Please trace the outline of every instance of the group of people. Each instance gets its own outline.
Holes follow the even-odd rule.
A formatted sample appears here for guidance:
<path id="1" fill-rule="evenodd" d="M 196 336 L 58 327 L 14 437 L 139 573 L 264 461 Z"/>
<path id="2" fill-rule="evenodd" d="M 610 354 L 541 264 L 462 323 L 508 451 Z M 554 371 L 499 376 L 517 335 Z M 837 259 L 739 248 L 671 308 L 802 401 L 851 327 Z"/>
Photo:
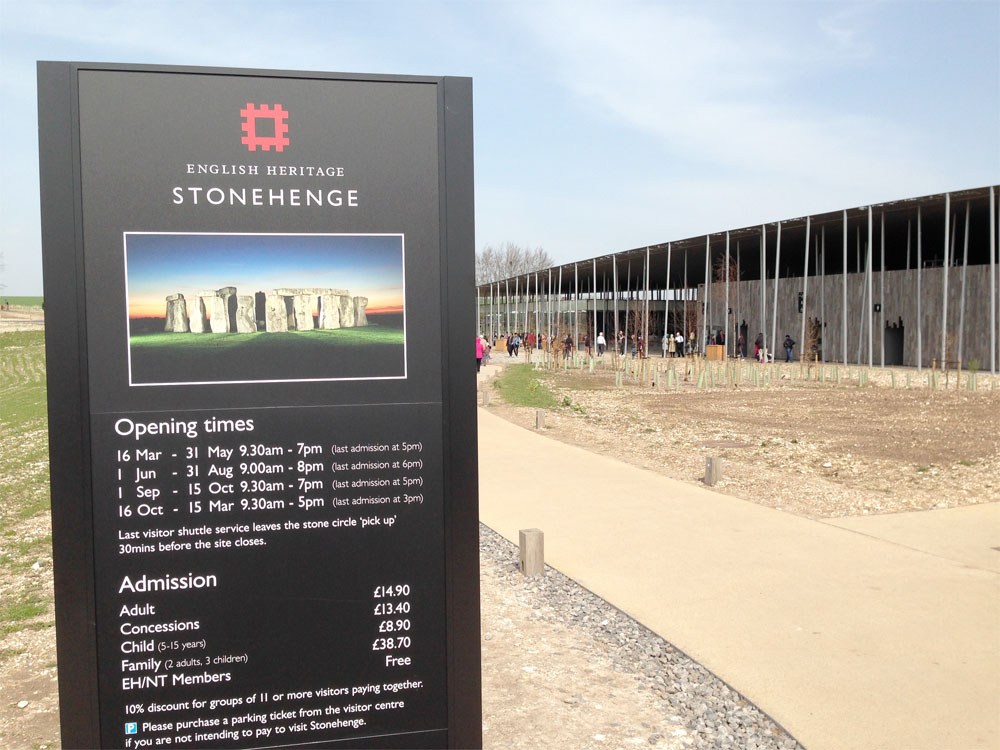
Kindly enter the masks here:
<path id="1" fill-rule="evenodd" d="M 693 329 L 686 340 L 681 331 L 665 335 L 662 339 L 663 357 L 683 357 L 696 351 L 696 337 Z M 532 348 L 546 349 L 549 343 L 546 334 L 514 333 L 504 337 L 509 358 L 517 358 L 522 345 Z M 480 335 L 476 337 L 477 373 L 483 362 L 489 362 L 492 346 Z M 641 334 L 631 336 L 632 356 L 641 358 L 646 356 L 645 342 Z M 758 333 L 754 343 L 754 359 L 763 362 L 767 355 L 763 333 Z M 572 356 L 575 347 L 572 335 L 568 334 L 559 343 L 565 356 Z M 616 337 L 617 353 L 626 356 L 628 340 L 624 332 L 619 330 Z M 796 342 L 787 333 L 783 342 L 787 362 L 793 361 L 793 350 Z M 735 347 L 735 356 L 740 359 L 746 357 L 746 344 L 742 333 L 737 336 Z M 725 345 L 725 334 L 721 331 L 706 336 L 706 345 Z M 603 332 L 599 332 L 596 341 L 596 356 L 602 357 L 607 349 L 607 340 Z M 588 333 L 583 340 L 586 356 L 594 356 L 593 343 Z"/>

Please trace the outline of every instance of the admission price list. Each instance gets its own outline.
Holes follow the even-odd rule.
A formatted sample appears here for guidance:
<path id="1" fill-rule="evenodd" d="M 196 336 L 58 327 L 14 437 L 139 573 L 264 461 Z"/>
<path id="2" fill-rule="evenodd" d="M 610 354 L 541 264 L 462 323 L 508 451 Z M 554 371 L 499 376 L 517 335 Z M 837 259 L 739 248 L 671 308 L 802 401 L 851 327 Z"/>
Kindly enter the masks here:
<path id="1" fill-rule="evenodd" d="M 95 526 L 100 664 L 103 716 L 116 717 L 102 730 L 113 745 L 141 747 L 144 740 L 181 747 L 232 747 L 252 740 L 256 746 L 411 732 L 433 735 L 444 728 L 444 595 L 440 492 L 440 416 L 434 404 L 407 407 L 406 419 L 379 407 L 348 407 L 242 410 L 238 414 L 108 415 L 95 420 Z"/>

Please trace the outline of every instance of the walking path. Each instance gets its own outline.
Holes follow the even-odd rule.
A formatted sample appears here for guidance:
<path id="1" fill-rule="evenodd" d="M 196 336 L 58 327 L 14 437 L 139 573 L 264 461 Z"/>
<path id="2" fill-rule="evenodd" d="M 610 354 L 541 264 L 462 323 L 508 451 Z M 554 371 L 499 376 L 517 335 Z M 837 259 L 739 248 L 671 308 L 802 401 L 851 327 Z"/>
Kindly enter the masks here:
<path id="1" fill-rule="evenodd" d="M 545 531 L 545 560 L 691 655 L 765 710 L 808 748 L 1000 748 L 1000 550 L 1000 503 L 890 516 L 813 521 L 680 482 L 553 440 L 511 424 L 479 408 L 480 478 L 508 475 L 517 492 L 505 481 L 480 481 L 480 520 L 516 544 L 519 529 L 536 527 Z"/>

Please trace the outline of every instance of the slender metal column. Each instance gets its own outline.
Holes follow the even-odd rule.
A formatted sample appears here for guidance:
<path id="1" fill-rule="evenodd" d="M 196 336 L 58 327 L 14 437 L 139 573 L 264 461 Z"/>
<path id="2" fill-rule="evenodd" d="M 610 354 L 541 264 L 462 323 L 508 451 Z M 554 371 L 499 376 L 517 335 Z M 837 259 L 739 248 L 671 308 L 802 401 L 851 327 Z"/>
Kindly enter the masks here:
<path id="1" fill-rule="evenodd" d="M 515 331 L 519 333 L 521 332 L 521 318 L 520 307 L 523 297 L 520 290 L 519 281 L 520 279 L 518 275 L 515 279 L 514 314 L 513 318 Z"/>
<path id="2" fill-rule="evenodd" d="M 917 323 L 916 327 L 917 341 L 917 367 L 918 371 L 922 370 L 922 334 L 923 322 L 921 309 L 922 287 L 922 231 L 921 208 L 918 204 L 917 217 L 917 254 L 916 258 L 917 272 L 916 280 L 917 282 L 917 293 L 916 297 L 917 311 Z"/>
<path id="3" fill-rule="evenodd" d="M 624 332 L 626 340 L 625 345 L 626 353 L 628 349 L 629 329 L 629 319 L 630 309 L 635 309 L 632 305 L 631 272 L 631 259 L 629 259 L 626 272 L 627 280 L 624 301 L 625 299 L 625 328 Z M 633 330 L 637 333 L 637 326 Z M 636 322 L 637 323 L 637 315 Z"/>
<path id="4" fill-rule="evenodd" d="M 868 354 L 868 366 L 873 367 L 873 292 L 872 288 L 873 280 L 873 216 L 872 207 L 868 206 L 868 227 L 867 225 L 868 236 L 866 254 L 866 267 L 868 304 L 865 312 L 867 316 L 868 326 L 867 342 Z"/>
<path id="5" fill-rule="evenodd" d="M 551 342 L 552 332 L 552 310 L 553 306 L 552 283 L 552 270 L 550 266 L 548 270 L 547 299 L 546 309 L 547 313 L 546 330 L 548 342 Z"/>
<path id="6" fill-rule="evenodd" d="M 963 260 L 961 280 L 960 310 L 959 321 L 958 356 L 959 363 L 964 361 L 963 350 L 964 317 L 965 309 L 966 284 L 970 223 L 970 201 L 966 201 L 966 209 L 963 245 Z"/>
<path id="7" fill-rule="evenodd" d="M 539 341 L 541 329 L 540 328 L 540 305 L 541 303 L 537 270 L 535 273 L 535 328 L 536 348 Z"/>
<path id="8" fill-rule="evenodd" d="M 731 335 L 731 331 L 729 323 L 729 298 L 730 272 L 729 268 L 730 256 L 730 235 L 728 230 L 726 234 L 725 257 L 724 261 L 725 267 L 725 300 L 723 313 L 724 321 L 723 329 L 724 333 L 725 356 L 729 358 L 729 346 Z"/>
<path id="9" fill-rule="evenodd" d="M 736 251 L 737 258 L 736 262 L 737 278 L 736 293 L 737 301 L 736 303 L 737 311 L 734 322 L 734 334 L 738 337 L 740 330 L 740 324 L 742 320 L 741 293 L 741 283 L 742 279 L 741 272 L 741 255 L 740 242 L 738 239 Z M 744 340 L 744 355 L 745 355 L 747 342 Z"/>
<path id="10" fill-rule="evenodd" d="M 869 290 L 867 269 L 862 280 L 862 295 L 858 335 L 858 342 L 856 362 L 859 366 L 862 362 L 862 355 L 864 339 L 865 319 L 865 311 L 870 303 L 868 297 Z M 865 250 L 866 254 L 871 252 L 871 248 L 866 245 Z M 867 268 L 867 257 L 866 259 L 866 270 Z"/>
<path id="11" fill-rule="evenodd" d="M 666 277 L 665 292 L 665 307 L 664 330 L 664 335 L 669 334 L 669 302 L 671 297 L 670 290 L 670 276 L 671 256 L 672 244 L 668 242 Z"/>
<path id="12" fill-rule="evenodd" d="M 562 267 L 560 267 L 559 272 L 556 314 L 557 324 L 556 323 L 557 336 L 561 337 L 561 331 L 563 318 L 562 307 Z"/>
<path id="13" fill-rule="evenodd" d="M 880 261 L 881 265 L 880 272 L 880 337 L 881 367 L 885 368 L 885 277 L 886 273 L 885 260 L 885 214 L 883 210 L 881 216 L 880 255 Z"/>
<path id="14" fill-rule="evenodd" d="M 505 297 L 506 319 L 506 325 L 505 332 L 509 334 L 510 330 L 510 307 L 509 284 L 509 279 L 505 279 Z"/>
<path id="15" fill-rule="evenodd" d="M 942 317 L 941 326 L 940 359 L 942 367 L 946 367 L 946 353 L 948 298 L 948 281 L 950 262 L 949 247 L 950 225 L 950 193 L 946 193 L 945 212 L 944 241 L 943 251 L 944 255 L 942 286 Z"/>
<path id="16" fill-rule="evenodd" d="M 687 345 L 688 337 L 687 306 L 688 308 L 688 275 L 687 271 L 688 259 L 688 253 L 686 249 L 684 253 L 683 306 L 683 326 L 682 335 L 685 341 L 685 346 Z M 686 348 L 684 353 L 687 353 Z"/>
<path id="17" fill-rule="evenodd" d="M 777 352 L 777 312 L 778 286 L 780 275 L 780 260 L 781 238 L 781 223 L 779 220 L 777 228 L 777 235 L 776 258 L 773 292 L 772 322 L 771 341 L 772 346 Z"/>
<path id="18" fill-rule="evenodd" d="M 818 261 L 818 265 L 820 272 L 821 307 L 820 322 L 820 351 L 822 361 L 826 362 L 826 354 L 827 348 L 825 338 L 827 325 L 825 311 L 825 225 L 821 229 L 820 255 Z"/>
<path id="19" fill-rule="evenodd" d="M 645 297 L 643 319 L 643 339 L 647 355 L 649 350 L 649 312 L 650 290 L 650 249 L 647 245 L 646 252 L 645 275 Z"/>
<path id="20" fill-rule="evenodd" d="M 761 231 L 760 266 L 761 270 L 760 277 L 760 326 L 759 331 L 764 338 L 764 346 L 767 347 L 767 339 L 766 335 L 767 329 L 766 304 L 766 228 L 762 223 Z"/>
<path id="21" fill-rule="evenodd" d="M 996 307 L 997 303 L 995 273 L 996 259 L 996 213 L 994 188 L 990 186 L 989 219 L 990 224 L 989 235 L 990 280 L 990 363 L 991 375 L 996 373 L 997 352 L 996 341 L 997 328 L 996 323 Z"/>
<path id="22" fill-rule="evenodd" d="M 617 253 L 613 257 L 613 288 L 612 292 L 613 302 L 614 326 L 614 338 L 615 336 L 614 346 L 617 347 L 617 340 L 619 328 L 617 303 L 618 299 L 618 286 L 617 263 Z"/>
<path id="23" fill-rule="evenodd" d="M 841 316 L 842 330 L 841 334 L 842 342 L 842 360 L 843 364 L 847 364 L 847 279 L 848 273 L 847 262 L 848 228 L 847 213 L 845 208 L 843 211 L 843 246 L 842 289 L 842 311 Z"/>
<path id="24" fill-rule="evenodd" d="M 573 351 L 577 351 L 579 340 L 578 332 L 579 314 L 579 286 L 578 265 L 574 262 L 574 303 L 573 307 L 574 311 L 573 332 L 574 341 L 573 346 Z"/>
<path id="25" fill-rule="evenodd" d="M 710 240 L 708 235 L 706 235 L 706 240 L 705 281 L 704 287 L 705 291 L 705 298 L 702 310 L 702 324 L 701 339 L 697 347 L 703 351 L 707 338 L 708 321 L 707 320 L 710 309 L 710 271 L 711 267 L 710 258 Z"/>
<path id="26" fill-rule="evenodd" d="M 802 287 L 803 300 L 800 339 L 800 362 L 802 359 L 806 340 L 805 333 L 808 310 L 807 304 L 808 284 L 809 256 L 809 245 L 811 225 L 811 217 L 807 217 L 806 232 L 804 254 L 804 267 Z"/>
<path id="27" fill-rule="evenodd" d="M 596 339 L 598 332 L 597 312 L 598 306 L 597 280 L 596 267 L 596 257 L 593 261 L 593 290 L 594 306 L 593 319 L 592 344 L 592 348 L 596 350 Z"/>

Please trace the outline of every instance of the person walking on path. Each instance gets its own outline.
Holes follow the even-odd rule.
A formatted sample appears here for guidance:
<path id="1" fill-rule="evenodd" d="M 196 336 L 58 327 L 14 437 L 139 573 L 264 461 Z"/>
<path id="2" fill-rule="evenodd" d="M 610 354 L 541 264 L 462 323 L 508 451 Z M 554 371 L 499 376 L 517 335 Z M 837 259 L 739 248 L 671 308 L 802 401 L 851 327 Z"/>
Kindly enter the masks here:
<path id="1" fill-rule="evenodd" d="M 479 373 L 481 368 L 482 361 L 484 356 L 484 343 L 482 339 L 481 335 L 477 335 L 476 340 L 476 355 L 477 373 Z"/>
<path id="2" fill-rule="evenodd" d="M 597 348 L 599 357 L 603 356 L 604 352 L 606 348 L 606 340 L 604 336 L 603 332 L 599 332 L 597 339 Z"/>
<path id="3" fill-rule="evenodd" d="M 787 333 L 783 343 L 786 353 L 786 362 L 792 362 L 793 358 L 792 351 L 795 343 Z"/>

